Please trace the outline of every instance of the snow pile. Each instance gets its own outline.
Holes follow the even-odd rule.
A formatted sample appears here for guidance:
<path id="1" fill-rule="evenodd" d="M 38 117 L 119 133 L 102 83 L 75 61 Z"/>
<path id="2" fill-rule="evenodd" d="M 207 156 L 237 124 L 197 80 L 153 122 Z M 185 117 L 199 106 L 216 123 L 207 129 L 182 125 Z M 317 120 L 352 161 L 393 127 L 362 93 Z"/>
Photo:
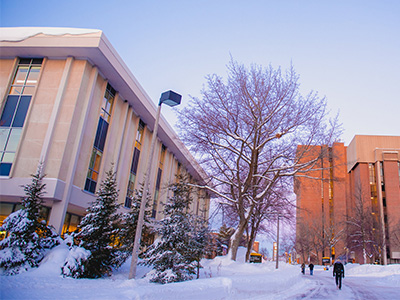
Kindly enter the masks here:
<path id="1" fill-rule="evenodd" d="M 346 264 L 346 276 L 369 277 L 374 277 L 375 282 L 384 285 L 388 284 L 391 285 L 396 285 L 400 287 L 400 265 L 398 264 L 384 266 L 382 265 L 369 265 L 371 264 L 360 265 L 356 264 L 356 265 Z"/>

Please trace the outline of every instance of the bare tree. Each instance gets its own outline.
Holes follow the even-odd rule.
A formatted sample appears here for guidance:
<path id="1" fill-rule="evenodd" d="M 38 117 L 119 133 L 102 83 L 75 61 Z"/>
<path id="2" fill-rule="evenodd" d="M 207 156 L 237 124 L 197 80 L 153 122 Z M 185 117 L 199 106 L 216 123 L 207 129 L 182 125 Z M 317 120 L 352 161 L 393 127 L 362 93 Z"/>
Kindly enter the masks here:
<path id="1" fill-rule="evenodd" d="M 290 192 L 291 187 L 285 182 L 281 182 L 284 180 L 278 180 L 275 184 L 269 191 L 265 198 L 261 201 L 258 202 L 254 209 L 248 225 L 248 240 L 246 256 L 246 261 L 249 261 L 251 251 L 257 235 L 260 231 L 270 233 L 270 225 L 276 223 L 279 216 L 280 221 L 286 224 L 290 224 L 293 220 L 294 216 L 294 208 L 287 196 Z M 273 237 L 276 233 L 276 230 L 273 230 Z"/>
<path id="2" fill-rule="evenodd" d="M 363 264 L 367 263 L 367 257 L 373 257 L 373 256 L 381 258 L 384 241 L 381 227 L 379 225 L 377 212 L 372 211 L 371 198 L 364 194 L 361 186 L 357 186 L 355 194 L 355 206 L 351 215 L 347 216 L 347 240 L 349 250 L 361 250 L 363 255 Z"/>
<path id="3" fill-rule="evenodd" d="M 300 222 L 297 229 L 297 232 L 295 248 L 297 253 L 301 255 L 302 259 L 303 263 L 304 262 L 308 261 L 309 258 L 313 249 L 314 241 L 315 240 L 314 233 L 310 226 L 304 222 Z"/>
<path id="4" fill-rule="evenodd" d="M 271 67 L 265 68 L 255 65 L 248 68 L 231 60 L 228 66 L 228 78 L 226 83 L 217 75 L 208 76 L 208 87 L 203 89 L 201 98 L 192 97 L 191 102 L 180 113 L 178 126 L 183 140 L 197 156 L 210 177 L 210 181 L 203 187 L 212 191 L 238 212 L 238 225 L 232 238 L 230 250 L 231 258 L 235 261 L 240 239 L 247 227 L 257 205 L 265 199 L 270 189 L 279 177 L 292 176 L 298 172 L 310 170 L 319 158 L 312 150 L 311 145 L 322 144 L 331 144 L 337 137 L 338 125 L 336 120 L 327 125 L 327 114 L 326 101 L 313 92 L 303 96 L 299 92 L 299 77 L 291 66 L 286 72 Z M 298 145 L 304 145 L 300 151 L 295 152 Z"/>
<path id="5" fill-rule="evenodd" d="M 263 255 L 264 259 L 267 259 L 269 255 L 269 252 L 267 248 L 263 247 L 262 247 L 259 252 L 259 253 Z"/>
<path id="6" fill-rule="evenodd" d="M 295 247 L 295 239 L 296 241 L 295 232 L 293 231 L 286 231 L 282 236 L 280 246 L 280 252 L 281 254 L 285 254 L 286 262 L 288 262 L 289 256 L 289 255 Z"/>

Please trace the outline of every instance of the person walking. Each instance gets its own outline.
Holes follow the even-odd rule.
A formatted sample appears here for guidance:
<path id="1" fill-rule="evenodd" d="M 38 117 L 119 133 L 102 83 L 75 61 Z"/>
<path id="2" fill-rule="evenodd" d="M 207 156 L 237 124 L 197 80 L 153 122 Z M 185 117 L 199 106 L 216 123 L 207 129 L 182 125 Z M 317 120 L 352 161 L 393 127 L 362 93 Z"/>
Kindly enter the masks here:
<path id="1" fill-rule="evenodd" d="M 338 289 L 341 289 L 342 283 L 342 276 L 344 279 L 344 267 L 339 258 L 335 263 L 334 265 L 333 272 L 333 276 L 337 278 L 335 278 L 336 282 L 336 285 Z"/>
<path id="2" fill-rule="evenodd" d="M 305 273 L 305 263 L 302 263 L 301 267 L 301 271 L 304 275 Z"/>
<path id="3" fill-rule="evenodd" d="M 310 273 L 311 277 L 313 274 L 314 265 L 311 263 L 309 265 Z"/>

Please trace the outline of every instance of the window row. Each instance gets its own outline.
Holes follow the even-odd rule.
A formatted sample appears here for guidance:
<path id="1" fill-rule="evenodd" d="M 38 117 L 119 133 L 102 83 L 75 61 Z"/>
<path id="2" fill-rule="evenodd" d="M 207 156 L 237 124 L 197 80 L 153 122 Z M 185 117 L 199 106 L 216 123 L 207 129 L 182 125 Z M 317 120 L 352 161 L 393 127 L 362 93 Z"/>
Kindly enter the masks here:
<path id="1" fill-rule="evenodd" d="M 11 171 L 12 164 L 14 163 L 15 154 L 21 137 L 22 131 L 31 101 L 31 99 L 37 85 L 41 69 L 42 59 L 20 59 L 16 69 L 10 89 L 3 107 L 0 119 L 0 176 L 9 176 Z"/>

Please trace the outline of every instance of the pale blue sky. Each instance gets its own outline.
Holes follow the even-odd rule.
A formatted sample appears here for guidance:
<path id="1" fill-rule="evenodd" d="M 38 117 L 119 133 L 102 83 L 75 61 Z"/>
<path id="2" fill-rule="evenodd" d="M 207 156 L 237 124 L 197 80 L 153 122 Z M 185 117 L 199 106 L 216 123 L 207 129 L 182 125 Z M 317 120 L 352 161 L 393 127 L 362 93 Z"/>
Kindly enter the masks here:
<path id="1" fill-rule="evenodd" d="M 189 100 L 188 95 L 198 96 L 208 74 L 215 73 L 225 76 L 230 55 L 239 62 L 286 67 L 292 62 L 300 77 L 302 91 L 315 90 L 327 98 L 329 106 L 333 112 L 340 110 L 340 119 L 344 126 L 343 140 L 347 146 L 355 134 L 375 134 L 400 135 L 400 0 L 358 1 L 345 0 L 331 1 L 316 0 L 280 1 L 191 0 L 169 1 L 78 1 L 74 0 L 62 1 L 34 1 L 0 0 L 0 23 L 2 27 L 29 26 L 92 28 L 102 30 L 143 87 L 156 103 L 162 91 L 172 89 L 183 95 L 183 103 Z M 169 108 L 163 106 L 163 114 L 174 124 L 175 119 Z"/>

